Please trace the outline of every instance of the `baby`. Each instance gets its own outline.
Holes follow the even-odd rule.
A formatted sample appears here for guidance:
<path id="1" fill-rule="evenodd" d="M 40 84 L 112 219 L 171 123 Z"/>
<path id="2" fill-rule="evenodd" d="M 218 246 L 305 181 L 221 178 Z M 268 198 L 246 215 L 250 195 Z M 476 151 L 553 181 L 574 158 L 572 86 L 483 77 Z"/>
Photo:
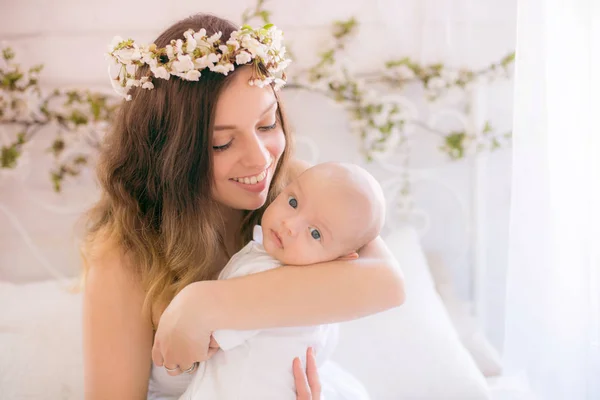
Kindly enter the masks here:
<path id="1" fill-rule="evenodd" d="M 385 203 L 382 191 L 377 181 L 362 168 L 352 164 L 324 163 L 308 169 L 286 188 L 265 211 L 260 226 L 255 227 L 253 240 L 232 257 L 221 273 L 218 279 L 228 279 L 267 270 L 284 265 L 307 265 L 339 259 L 358 258 L 356 251 L 379 235 L 385 216 Z M 358 381 L 328 360 L 334 350 L 337 339 L 337 324 L 245 331 L 221 330 L 212 334 L 221 349 L 210 360 L 200 365 L 194 379 L 180 399 L 202 399 L 296 400 L 296 394 L 292 370 L 292 360 L 305 354 L 307 347 L 312 346 L 315 352 L 325 399 L 368 399 L 366 392 Z"/>

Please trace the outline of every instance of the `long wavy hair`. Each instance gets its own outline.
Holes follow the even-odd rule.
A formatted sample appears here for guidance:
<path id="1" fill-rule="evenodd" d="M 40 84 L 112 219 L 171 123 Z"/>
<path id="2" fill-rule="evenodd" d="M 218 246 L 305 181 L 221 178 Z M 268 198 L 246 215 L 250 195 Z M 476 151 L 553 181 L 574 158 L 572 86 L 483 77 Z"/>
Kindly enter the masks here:
<path id="1" fill-rule="evenodd" d="M 100 235 L 103 241 L 119 248 L 126 257 L 128 266 L 140 277 L 146 293 L 144 310 L 152 315 L 156 311 L 161 312 L 175 295 L 187 285 L 195 281 L 216 279 L 223 266 L 218 265 L 218 259 L 224 250 L 222 207 L 211 197 L 213 182 L 211 133 L 219 95 L 236 73 L 235 70 L 227 76 L 203 70 L 200 81 L 192 82 L 173 77 L 169 80 L 153 79 L 155 88 L 151 90 L 133 88 L 131 101 L 122 104 L 104 141 L 97 166 L 97 175 L 102 192 L 100 200 L 86 215 L 86 229 L 83 249 L 84 265 L 88 265 L 94 243 Z M 251 239 L 252 227 L 260 222 L 263 212 L 284 185 L 284 174 L 290 154 L 291 138 L 287 132 L 285 115 L 280 104 L 278 118 L 286 138 L 286 145 L 273 178 L 266 203 L 258 210 L 244 211 L 244 218 L 235 243 L 242 244 Z M 153 43 L 162 48 L 173 39 L 184 39 L 183 34 L 187 29 L 206 29 L 208 35 L 221 31 L 225 39 L 238 27 L 229 21 L 210 15 L 198 14 L 177 22 L 161 34 Z M 149 71 L 143 67 L 138 72 L 142 77 Z M 84 266 L 84 279 L 88 268 Z"/>

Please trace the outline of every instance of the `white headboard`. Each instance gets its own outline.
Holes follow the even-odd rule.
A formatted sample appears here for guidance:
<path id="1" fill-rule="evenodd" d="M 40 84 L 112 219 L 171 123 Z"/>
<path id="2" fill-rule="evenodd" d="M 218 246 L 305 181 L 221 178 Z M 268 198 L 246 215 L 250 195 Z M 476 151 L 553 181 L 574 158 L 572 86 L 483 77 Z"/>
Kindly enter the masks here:
<path id="1" fill-rule="evenodd" d="M 386 194 L 388 205 L 388 217 L 384 234 L 400 224 L 411 224 L 416 228 L 424 242 L 428 241 L 435 246 L 445 241 L 452 241 L 453 250 L 446 261 L 451 264 L 456 276 L 460 279 L 468 297 L 474 303 L 474 311 L 480 319 L 484 317 L 486 266 L 485 215 L 485 165 L 487 157 L 484 153 L 456 163 L 444 160 L 433 166 L 418 166 L 419 149 L 407 153 L 390 153 L 368 164 L 353 152 L 357 144 L 348 138 L 348 130 L 323 135 L 330 127 L 323 130 L 297 129 L 297 144 L 299 156 L 312 163 L 339 158 L 327 151 L 332 141 L 340 146 L 350 146 L 339 154 L 349 155 L 344 161 L 360 162 L 378 178 Z M 47 174 L 48 166 L 39 159 L 47 144 L 42 139 L 27 148 L 20 167 L 15 170 L 0 170 L 0 278 L 19 282 L 49 278 L 61 278 L 75 274 L 79 267 L 77 240 L 71 228 L 77 219 L 92 203 L 97 194 L 92 177 L 92 172 L 88 172 L 66 185 L 63 194 L 54 194 Z M 443 105 L 432 106 L 427 112 L 429 125 L 438 126 L 441 120 L 451 119 L 469 133 L 484 125 L 485 107 L 480 87 L 473 87 L 468 94 L 466 111 Z M 453 168 L 461 175 L 466 175 L 467 185 L 454 185 L 444 173 Z M 434 197 L 440 197 L 445 208 L 433 214 L 426 204 Z M 408 135 L 418 143 L 421 136 L 426 135 L 417 125 L 408 129 Z M 417 110 L 417 106 L 409 98 L 403 98 L 402 103 Z M 408 181 L 412 190 L 410 194 L 402 193 L 402 187 Z M 299 99 L 294 95 L 285 100 L 302 101 L 302 108 L 306 105 L 306 99 Z M 417 195 L 420 185 L 428 188 L 424 195 Z M 299 112 L 291 115 L 292 121 L 301 119 Z M 6 132 L 0 131 L 0 140 L 7 141 Z M 454 223 L 447 222 L 450 215 Z"/>

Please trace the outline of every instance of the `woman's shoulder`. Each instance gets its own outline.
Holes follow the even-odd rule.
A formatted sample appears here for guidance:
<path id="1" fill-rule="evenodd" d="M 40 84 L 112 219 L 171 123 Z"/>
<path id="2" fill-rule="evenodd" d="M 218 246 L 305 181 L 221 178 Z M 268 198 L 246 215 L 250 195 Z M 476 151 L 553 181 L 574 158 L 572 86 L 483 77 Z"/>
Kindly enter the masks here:
<path id="1" fill-rule="evenodd" d="M 115 297 L 115 301 L 125 302 L 135 304 L 143 302 L 145 294 L 141 275 L 136 272 L 131 262 L 131 258 L 113 236 L 103 232 L 99 232 L 90 238 L 82 249 L 83 267 L 82 285 L 88 299 L 92 299 L 97 304 L 106 304 L 109 297 Z"/>
<path id="2" fill-rule="evenodd" d="M 98 269 L 106 271 L 116 272 L 115 269 L 120 273 L 131 273 L 130 260 L 125 250 L 114 235 L 110 233 L 109 229 L 102 228 L 93 234 L 89 234 L 81 248 L 81 254 L 83 258 L 84 266 L 87 273 L 91 269 Z"/>

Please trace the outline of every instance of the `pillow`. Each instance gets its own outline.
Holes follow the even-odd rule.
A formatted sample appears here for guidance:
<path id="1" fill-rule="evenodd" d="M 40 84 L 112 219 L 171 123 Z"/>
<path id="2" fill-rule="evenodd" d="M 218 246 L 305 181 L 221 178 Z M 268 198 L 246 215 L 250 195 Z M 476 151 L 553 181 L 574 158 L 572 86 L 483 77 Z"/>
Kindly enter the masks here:
<path id="1" fill-rule="evenodd" d="M 0 386 L 3 398 L 12 399 L 53 399 L 78 400 L 83 399 L 83 381 L 81 295 L 72 293 L 72 285 L 62 281 L 47 281 L 20 285 L 0 281 L 0 355 Z"/>
<path id="2" fill-rule="evenodd" d="M 354 375 L 365 385 L 373 400 L 424 399 L 444 399 L 471 400 L 488 399 L 490 395 L 484 378 L 467 350 L 463 347 L 436 291 L 416 232 L 410 228 L 400 228 L 386 237 L 386 243 L 397 259 L 405 277 L 407 299 L 402 306 L 375 315 L 341 324 L 339 342 L 333 357 L 340 365 Z"/>
<path id="3" fill-rule="evenodd" d="M 487 377 L 499 376 L 502 372 L 502 365 L 501 356 L 488 340 L 476 319 L 472 314 L 468 303 L 460 299 L 455 292 L 454 285 L 447 269 L 440 257 L 434 254 L 428 254 L 427 259 L 436 289 L 441 298 L 462 343 L 469 352 L 480 370 Z"/>
<path id="4" fill-rule="evenodd" d="M 402 267 L 406 279 L 407 301 L 401 307 L 358 320 L 341 324 L 339 344 L 333 358 L 365 384 L 373 400 L 424 399 L 455 399 L 465 400 L 488 399 L 485 380 L 466 350 L 462 347 L 434 288 L 415 231 L 403 228 L 389 236 L 386 241 Z M 81 325 L 81 295 L 72 293 L 64 282 L 47 281 L 20 285 L 0 281 L 0 353 L 0 387 L 5 398 L 83 399 L 83 371 Z"/>

